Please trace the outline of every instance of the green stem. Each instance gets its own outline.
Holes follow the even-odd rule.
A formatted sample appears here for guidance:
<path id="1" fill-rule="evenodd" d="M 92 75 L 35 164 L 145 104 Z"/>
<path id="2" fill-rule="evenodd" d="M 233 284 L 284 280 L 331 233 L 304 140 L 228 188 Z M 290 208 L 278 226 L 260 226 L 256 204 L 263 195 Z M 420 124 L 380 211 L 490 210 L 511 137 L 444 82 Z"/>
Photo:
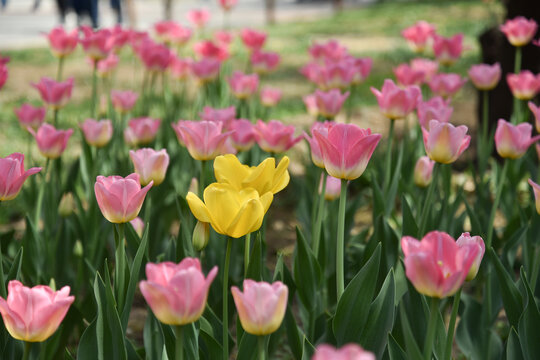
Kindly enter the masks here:
<path id="1" fill-rule="evenodd" d="M 62 77 L 63 70 L 64 58 L 65 57 L 60 57 L 58 62 L 57 73 L 56 80 L 57 82 L 61 81 Z"/>
<path id="2" fill-rule="evenodd" d="M 183 360 L 184 358 L 184 341 L 183 328 L 185 328 L 181 325 L 175 325 L 174 327 L 176 339 L 175 348 L 175 360 Z"/>
<path id="3" fill-rule="evenodd" d="M 228 328 L 228 280 L 229 272 L 230 258 L 233 238 L 227 237 L 227 246 L 225 260 L 223 278 L 223 302 L 222 323 L 223 327 L 222 331 L 223 351 L 223 360 L 228 360 L 229 356 Z"/>
<path id="4" fill-rule="evenodd" d="M 454 299 L 452 309 L 451 316 L 448 327 L 445 350 L 443 360 L 451 360 L 452 348 L 457 315 L 459 307 L 462 288 L 460 288 L 454 296 Z"/>
<path id="5" fill-rule="evenodd" d="M 537 245 L 535 253 L 536 253 L 534 258 L 533 261 L 532 274 L 530 279 L 530 283 L 531 291 L 534 293 L 538 277 L 540 270 L 540 246 Z"/>
<path id="6" fill-rule="evenodd" d="M 498 180 L 496 193 L 493 205 L 492 207 L 488 224 L 488 233 L 486 239 L 486 249 L 491 248 L 494 229 L 494 221 L 496 213 L 502 195 L 503 185 L 504 187 L 504 182 L 507 176 L 508 168 L 509 161 L 505 161 L 501 175 Z"/>
<path id="7" fill-rule="evenodd" d="M 199 196 L 202 198 L 204 194 L 205 184 L 205 176 L 206 160 L 201 160 L 200 174 L 199 185 Z"/>
<path id="8" fill-rule="evenodd" d="M 91 112 L 91 118 L 95 118 L 96 111 L 97 93 L 97 66 L 98 62 L 94 60 L 93 72 L 92 79 L 92 100 L 91 107 L 92 105 Z"/>
<path id="9" fill-rule="evenodd" d="M 341 179 L 341 188 L 339 204 L 338 221 L 337 241 L 336 258 L 336 276 L 337 298 L 338 303 L 339 300 L 344 291 L 344 239 L 345 217 L 346 202 L 347 188 L 347 179 Z"/>
<path id="10" fill-rule="evenodd" d="M 24 345 L 24 351 L 23 355 L 22 360 L 28 360 L 30 356 L 31 348 L 32 343 L 30 342 L 26 342 L 25 340 Z"/>
<path id="11" fill-rule="evenodd" d="M 59 110 L 58 108 L 54 108 L 53 111 L 53 124 L 56 128 L 58 125 Z"/>
<path id="12" fill-rule="evenodd" d="M 245 235 L 245 240 L 244 259 L 244 277 L 248 276 L 247 275 L 250 257 L 250 247 L 251 233 L 249 233 Z"/>
<path id="13" fill-rule="evenodd" d="M 51 159 L 47 159 L 46 162 L 45 169 L 43 175 L 43 180 L 39 190 L 36 207 L 36 211 L 34 221 L 34 225 L 38 230 L 39 226 L 39 222 L 41 217 L 41 212 L 44 194 L 45 188 L 47 184 L 47 177 L 50 160 Z"/>
<path id="14" fill-rule="evenodd" d="M 393 141 L 394 133 L 394 124 L 395 120 L 390 119 L 390 129 L 389 129 L 387 146 L 386 155 L 386 165 L 384 183 L 383 187 L 383 191 L 387 191 L 386 190 L 390 183 L 391 174 L 392 152 Z"/>
<path id="15" fill-rule="evenodd" d="M 316 258 L 318 257 L 319 248 L 321 233 L 322 225 L 322 221 L 324 213 L 324 205 L 327 177 L 328 176 L 324 171 L 320 182 L 322 186 L 322 190 L 319 195 L 318 203 L 317 216 L 314 229 L 313 236 L 313 251 Z"/>
<path id="16" fill-rule="evenodd" d="M 421 217 L 418 237 L 423 237 L 426 229 L 427 223 L 427 218 L 428 218 L 433 200 L 434 190 L 436 186 L 437 182 L 437 177 L 440 164 L 435 163 L 433 168 L 432 175 L 432 180 L 429 186 L 428 193 L 425 199 Z"/>
<path id="17" fill-rule="evenodd" d="M 258 359 L 261 360 L 265 360 L 266 358 L 265 338 L 265 337 L 263 334 L 262 336 L 258 336 L 258 350 L 259 354 Z"/>
<path id="18" fill-rule="evenodd" d="M 116 242 L 116 249 L 115 256 L 116 260 L 115 273 L 115 283 L 116 291 L 118 308 L 120 314 L 123 310 L 124 303 L 125 277 L 126 259 L 124 239 L 124 223 L 119 223 L 121 224 L 116 224 L 118 234 L 115 238 Z"/>
<path id="19" fill-rule="evenodd" d="M 478 162 L 480 166 L 480 174 L 484 173 L 488 158 L 489 158 L 489 149 L 488 142 L 489 144 L 488 133 L 489 111 L 489 94 L 487 90 L 482 92 L 483 99 L 482 104 L 483 108 L 482 115 L 482 122 L 481 127 L 482 131 L 478 142 L 477 155 L 479 159 Z"/>
<path id="20" fill-rule="evenodd" d="M 522 55 L 522 48 L 520 47 L 516 47 L 515 55 L 514 72 L 516 74 L 517 74 L 521 71 Z"/>
<path id="21" fill-rule="evenodd" d="M 426 338 L 424 345 L 424 360 L 432 360 L 432 353 L 433 343 L 435 339 L 436 325 L 437 319 L 437 315 L 439 315 L 439 308 L 438 310 L 439 299 L 435 297 L 431 299 L 430 314 L 428 327 L 427 331 Z"/>

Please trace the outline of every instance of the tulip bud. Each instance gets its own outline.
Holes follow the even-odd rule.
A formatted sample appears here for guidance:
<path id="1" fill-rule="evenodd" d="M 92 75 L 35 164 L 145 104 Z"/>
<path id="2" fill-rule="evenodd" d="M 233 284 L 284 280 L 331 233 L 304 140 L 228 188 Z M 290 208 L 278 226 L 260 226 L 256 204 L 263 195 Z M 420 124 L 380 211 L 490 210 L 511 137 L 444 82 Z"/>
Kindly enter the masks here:
<path id="1" fill-rule="evenodd" d="M 84 249 L 81 241 L 79 240 L 77 240 L 73 248 L 73 252 L 74 256 L 82 258 L 84 253 Z"/>
<path id="2" fill-rule="evenodd" d="M 479 236 L 472 236 L 472 238 L 468 232 L 464 233 L 457 239 L 456 244 L 461 248 L 466 246 L 470 246 L 477 247 L 478 250 L 475 258 L 466 277 L 465 281 L 470 281 L 475 278 L 477 274 L 483 257 L 485 252 L 485 245 L 483 239 Z"/>
<path id="3" fill-rule="evenodd" d="M 54 291 L 56 291 L 56 283 L 54 278 L 51 278 L 49 285 L 50 288 Z"/>
<path id="4" fill-rule="evenodd" d="M 339 179 L 329 175 L 326 175 L 327 176 L 324 196 L 325 200 L 330 201 L 332 201 L 340 197 L 341 187 L 341 179 Z M 322 191 L 322 181 L 320 183 L 319 190 L 319 195 Z M 325 174 L 324 173 L 321 177 L 321 181 L 323 176 L 325 176 Z"/>
<path id="5" fill-rule="evenodd" d="M 414 183 L 419 187 L 427 187 L 431 182 L 432 178 L 432 174 L 435 161 L 431 160 L 428 156 L 423 156 L 419 158 L 415 166 L 414 173 Z"/>
<path id="6" fill-rule="evenodd" d="M 63 195 L 58 208 L 59 215 L 63 217 L 68 217 L 74 212 L 75 206 L 73 195 L 71 192 L 68 192 Z"/>
<path id="7" fill-rule="evenodd" d="M 142 238 L 144 230 L 144 227 L 145 225 L 143 221 L 140 217 L 137 217 L 130 221 L 130 223 L 135 231 L 139 237 L 140 238 Z"/>
<path id="8" fill-rule="evenodd" d="M 210 235 L 210 223 L 198 221 L 194 229 L 192 237 L 192 242 L 195 250 L 200 251 L 204 250 L 208 243 Z"/>
<path id="9" fill-rule="evenodd" d="M 199 191 L 198 190 L 199 186 L 198 181 L 199 180 L 195 177 L 194 176 L 191 180 L 190 185 L 188 189 L 188 192 L 192 192 L 193 193 L 198 194 Z M 203 195 L 201 194 L 200 194 L 198 195 Z"/>

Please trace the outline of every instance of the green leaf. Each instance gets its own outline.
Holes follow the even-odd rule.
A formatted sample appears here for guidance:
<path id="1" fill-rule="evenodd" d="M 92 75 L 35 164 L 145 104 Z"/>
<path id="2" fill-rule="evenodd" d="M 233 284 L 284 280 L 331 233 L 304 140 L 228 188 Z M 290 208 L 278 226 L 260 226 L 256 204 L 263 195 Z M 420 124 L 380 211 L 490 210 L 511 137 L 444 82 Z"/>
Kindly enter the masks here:
<path id="1" fill-rule="evenodd" d="M 379 244 L 370 259 L 351 281 L 346 287 L 342 296 L 339 301 L 333 321 L 333 330 L 339 347 L 346 343 L 357 341 L 364 328 L 369 313 L 365 311 L 359 311 L 359 309 L 367 309 L 372 301 L 378 277 L 379 268 L 381 253 L 381 245 Z"/>
<path id="2" fill-rule="evenodd" d="M 99 358 L 103 358 L 103 356 L 99 357 L 99 355 L 95 352 L 100 350 L 98 350 L 98 346 L 96 330 L 96 323 L 97 319 L 95 319 L 85 330 L 82 335 L 78 346 L 77 357 L 78 360 L 95 360 L 97 354 Z"/>
<path id="3" fill-rule="evenodd" d="M 408 315 L 405 308 L 403 302 L 399 304 L 399 313 L 402 326 L 402 331 L 405 342 L 406 349 L 408 357 L 412 359 L 418 360 L 423 358 L 422 351 L 421 351 L 415 338 L 408 319 Z"/>
<path id="4" fill-rule="evenodd" d="M 147 359 L 159 359 L 161 355 L 164 344 L 164 340 L 162 331 L 159 322 L 152 313 L 150 310 L 148 313 L 143 331 L 143 341 Z"/>
<path id="5" fill-rule="evenodd" d="M 251 253 L 248 267 L 247 271 L 246 278 L 251 279 L 258 281 L 263 281 L 263 264 L 262 245 L 262 241 L 260 232 L 257 232 L 257 234 Z"/>
<path id="6" fill-rule="evenodd" d="M 301 231 L 297 226 L 296 230 L 297 236 L 297 243 L 294 261 L 294 280 L 296 284 L 302 284 L 302 286 L 297 288 L 300 299 L 308 311 L 314 311 L 319 299 L 317 295 L 321 286 L 321 282 L 322 276 L 319 264 L 312 251 L 309 247 Z"/>
<path id="7" fill-rule="evenodd" d="M 506 351 L 506 360 L 519 360 L 524 359 L 523 352 L 522 354 L 521 347 L 519 337 L 514 327 L 513 326 L 510 330 L 507 342 Z"/>
<path id="8" fill-rule="evenodd" d="M 402 197 L 402 236 L 416 236 L 418 232 L 418 226 L 415 219 L 405 194 Z"/>
<path id="9" fill-rule="evenodd" d="M 509 321 L 512 326 L 516 327 L 519 321 L 520 316 L 523 310 L 523 301 L 520 293 L 516 285 L 508 273 L 503 266 L 492 247 L 489 251 L 489 255 L 491 260 L 494 265 L 495 271 L 498 278 L 500 287 L 503 304 Z"/>
<path id="10" fill-rule="evenodd" d="M 390 360 L 408 360 L 407 354 L 406 354 L 394 338 L 390 332 L 388 335 L 388 353 Z M 421 359 L 421 355 L 420 358 L 418 359 Z"/>
<path id="11" fill-rule="evenodd" d="M 401 179 L 401 170 L 404 150 L 403 152 L 403 143 L 401 143 L 400 149 L 396 166 L 394 171 L 394 175 L 389 188 L 385 195 L 386 195 L 385 214 L 388 218 L 392 212 L 394 208 L 396 195 L 400 177 Z"/>
<path id="12" fill-rule="evenodd" d="M 375 176 L 372 176 L 371 184 L 372 184 L 373 206 L 373 216 L 372 214 L 373 219 L 374 219 L 381 215 L 384 215 L 385 211 L 385 207 L 384 198 L 382 191 L 378 184 L 377 180 Z"/>
<path id="13" fill-rule="evenodd" d="M 257 351 L 255 351 L 258 345 L 258 341 L 257 336 L 245 332 L 240 341 L 239 347 L 238 349 L 237 360 L 252 360 L 257 359 Z"/>
<path id="14" fill-rule="evenodd" d="M 523 354 L 525 359 L 540 359 L 540 343 L 538 335 L 538 329 L 540 329 L 540 313 L 533 294 L 530 287 L 523 267 L 521 267 L 520 272 L 521 281 L 527 292 L 527 303 L 519 321 L 518 327 L 519 331 L 519 337 Z"/>
<path id="15" fill-rule="evenodd" d="M 291 310 L 290 307 L 287 307 L 284 319 L 288 344 L 295 359 L 300 360 L 302 359 L 303 351 L 303 347 L 301 337 L 301 333 L 298 327 Z"/>

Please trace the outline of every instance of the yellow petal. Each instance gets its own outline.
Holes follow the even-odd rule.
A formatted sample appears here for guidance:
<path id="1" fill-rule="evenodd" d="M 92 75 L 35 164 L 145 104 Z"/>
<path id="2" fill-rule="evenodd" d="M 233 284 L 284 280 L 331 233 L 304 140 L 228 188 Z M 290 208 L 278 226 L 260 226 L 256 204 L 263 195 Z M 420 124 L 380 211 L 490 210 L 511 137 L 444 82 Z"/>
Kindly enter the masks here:
<path id="1" fill-rule="evenodd" d="M 242 188 L 242 182 L 245 178 L 249 176 L 250 172 L 249 166 L 241 164 L 235 155 L 231 154 L 226 154 L 228 155 L 219 156 L 215 158 L 214 165 L 214 171 L 216 179 L 219 183 L 227 183 L 231 185 L 235 188 L 239 190 Z"/>
<path id="2" fill-rule="evenodd" d="M 220 233 L 229 235 L 227 232 L 229 225 L 236 216 L 242 205 L 246 200 L 242 201 L 241 196 L 239 191 L 229 184 L 213 183 L 206 188 L 204 192 L 204 200 L 212 219 L 211 223 L 215 230 Z"/>
<path id="3" fill-rule="evenodd" d="M 263 194 L 271 189 L 273 179 L 273 175 L 275 168 L 275 158 L 267 158 L 256 167 L 250 168 L 251 172 L 248 177 L 244 179 L 242 183 L 243 187 L 251 187 L 257 190 L 259 194 Z"/>
<path id="4" fill-rule="evenodd" d="M 288 157 L 285 155 L 279 163 L 275 171 L 273 181 L 273 185 L 271 190 L 273 194 L 275 194 L 280 191 L 284 189 L 288 184 L 290 180 L 290 176 L 287 169 L 290 161 Z"/>
<path id="5" fill-rule="evenodd" d="M 263 207 L 264 213 L 266 213 L 273 200 L 273 196 L 272 192 L 268 192 L 264 194 L 259 199 Z"/>
<path id="6" fill-rule="evenodd" d="M 189 192 L 186 197 L 187 202 L 190 209 L 193 214 L 199 221 L 211 223 L 211 217 L 207 207 L 202 201 L 199 197 L 192 192 Z"/>
<path id="7" fill-rule="evenodd" d="M 261 203 L 258 199 L 250 199 L 242 207 L 235 218 L 231 223 L 226 232 L 230 237 L 238 238 L 259 229 L 262 224 L 264 213 L 263 205 Z"/>

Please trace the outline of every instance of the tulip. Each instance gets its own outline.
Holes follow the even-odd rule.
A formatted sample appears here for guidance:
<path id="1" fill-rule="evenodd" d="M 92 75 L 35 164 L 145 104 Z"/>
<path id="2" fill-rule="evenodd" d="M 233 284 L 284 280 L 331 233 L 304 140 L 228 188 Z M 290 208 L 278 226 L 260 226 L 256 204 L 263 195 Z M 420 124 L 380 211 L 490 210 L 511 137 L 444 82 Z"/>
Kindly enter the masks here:
<path id="1" fill-rule="evenodd" d="M 110 120 L 103 120 L 97 121 L 94 119 L 86 119 L 80 126 L 83 133 L 86 141 L 89 145 L 97 147 L 102 147 L 108 144 L 112 137 L 113 131 L 112 124 Z"/>
<path id="2" fill-rule="evenodd" d="M 528 102 L 528 106 L 532 113 L 533 113 L 535 120 L 536 131 L 540 133 L 540 107 L 537 107 L 532 101 Z"/>
<path id="3" fill-rule="evenodd" d="M 70 77 L 67 81 L 59 82 L 47 77 L 42 77 L 39 83 L 32 83 L 32 86 L 37 89 L 40 93 L 43 102 L 44 102 L 50 107 L 54 109 L 59 109 L 66 105 L 71 97 L 74 79 Z"/>
<path id="4" fill-rule="evenodd" d="M 234 238 L 239 238 L 247 234 L 258 230 L 262 224 L 263 218 L 273 199 L 273 195 L 270 191 L 260 196 L 256 189 L 250 188 L 245 188 L 241 190 L 237 190 L 233 185 L 225 183 L 211 183 L 204 191 L 204 202 L 192 192 L 187 193 L 186 199 L 192 213 L 199 221 L 210 223 L 215 231 L 221 234 Z"/>
<path id="5" fill-rule="evenodd" d="M 443 65 L 449 66 L 455 63 L 460 57 L 463 51 L 463 39 L 464 35 L 460 33 L 448 38 L 436 35 L 434 37 L 433 47 L 433 51 L 438 62 Z"/>
<path id="6" fill-rule="evenodd" d="M 186 80 L 190 72 L 192 61 L 189 59 L 184 59 L 173 56 L 170 63 L 169 67 L 170 73 L 174 79 L 181 81 Z"/>
<path id="7" fill-rule="evenodd" d="M 256 139 L 258 144 L 264 151 L 275 154 L 284 152 L 288 150 L 302 139 L 302 136 L 294 137 L 294 133 L 295 129 L 293 125 L 286 125 L 279 121 L 275 120 L 270 120 L 268 123 L 258 120 L 254 128 L 256 135 Z"/>
<path id="8" fill-rule="evenodd" d="M 14 111 L 22 127 L 27 130 L 28 126 L 34 130 L 37 130 L 43 122 L 46 114 L 46 108 L 42 107 L 35 107 L 30 104 L 24 104 L 14 110 Z"/>
<path id="9" fill-rule="evenodd" d="M 14 199 L 19 193 L 25 180 L 30 176 L 35 174 L 41 171 L 41 167 L 37 167 L 31 168 L 25 171 L 24 168 L 24 155 L 20 153 L 14 153 L 4 158 L 0 158 L 0 201 L 5 201 Z"/>
<path id="10" fill-rule="evenodd" d="M 210 224 L 208 223 L 198 221 L 193 231 L 192 238 L 192 242 L 193 246 L 197 251 L 201 251 L 205 249 L 208 243 L 210 236 Z"/>
<path id="11" fill-rule="evenodd" d="M 431 79 L 438 71 L 439 64 L 435 61 L 427 59 L 421 58 L 416 58 L 411 60 L 410 65 L 413 70 L 422 71 L 424 74 L 424 80 L 428 83 Z"/>
<path id="12" fill-rule="evenodd" d="M 323 61 L 329 60 L 332 61 L 337 61 L 344 58 L 348 55 L 348 51 L 346 47 L 342 45 L 335 39 L 331 39 L 324 43 L 320 43 L 314 42 L 312 46 L 308 49 L 311 56 L 314 60 Z"/>
<path id="13" fill-rule="evenodd" d="M 230 54 L 227 45 L 219 44 L 211 40 L 205 40 L 196 43 L 193 45 L 193 49 L 196 54 L 201 58 L 212 58 L 218 60 L 222 62 L 229 58 Z"/>
<path id="14" fill-rule="evenodd" d="M 103 215 L 109 222 L 118 224 L 128 222 L 134 219 L 139 213 L 143 203 L 146 194 L 153 185 L 152 181 L 142 189 L 140 184 L 139 175 L 134 173 L 124 178 L 120 176 L 113 176 L 105 177 L 101 175 L 97 177 L 94 189 L 97 201 L 100 209 Z"/>
<path id="15" fill-rule="evenodd" d="M 528 70 L 524 70 L 517 74 L 507 74 L 507 82 L 514 97 L 520 100 L 530 100 L 535 97 L 540 90 L 540 76 L 535 75 Z"/>
<path id="16" fill-rule="evenodd" d="M 327 138 L 328 130 L 336 123 L 329 121 L 323 122 L 316 122 L 312 125 L 311 130 L 312 138 L 304 132 L 303 136 L 308 142 L 311 150 L 311 154 L 312 162 L 318 167 L 325 169 L 323 157 L 319 143 L 315 136 L 313 134 L 314 129 L 316 129 L 320 132 Z"/>
<path id="17" fill-rule="evenodd" d="M 449 106 L 450 102 L 450 99 L 445 100 L 438 96 L 430 99 L 430 100 L 423 102 L 422 101 L 418 104 L 417 111 L 418 120 L 421 127 L 426 127 L 429 123 L 429 121 L 434 120 L 445 123 L 449 122 L 449 120 L 453 112 L 453 107 Z"/>
<path id="18" fill-rule="evenodd" d="M 140 281 L 139 286 L 142 294 L 157 319 L 164 324 L 173 325 L 183 325 L 192 323 L 198 320 L 204 311 L 206 304 L 210 285 L 217 274 L 218 269 L 215 265 L 205 278 L 198 258 L 184 258 L 178 265 L 172 262 L 150 263 L 146 264 L 146 272 L 147 280 Z"/>
<path id="19" fill-rule="evenodd" d="M 232 131 L 230 137 L 233 147 L 238 151 L 246 151 L 250 149 L 254 144 L 256 140 L 256 135 L 253 124 L 249 120 L 245 119 L 238 119 L 231 122 L 229 128 Z"/>
<path id="20" fill-rule="evenodd" d="M 424 82 L 425 75 L 424 71 L 413 68 L 407 64 L 401 64 L 393 70 L 396 77 L 398 83 L 402 86 L 420 85 Z"/>
<path id="21" fill-rule="evenodd" d="M 214 169 L 216 180 L 220 183 L 228 184 L 238 191 L 248 188 L 255 189 L 261 197 L 267 192 L 275 194 L 284 189 L 289 182 L 290 178 L 287 168 L 289 164 L 289 159 L 286 155 L 282 158 L 277 167 L 275 165 L 275 159 L 272 157 L 266 159 L 257 166 L 250 166 L 242 164 L 235 155 L 231 154 L 216 157 L 214 164 Z"/>
<path id="22" fill-rule="evenodd" d="M 189 22 L 195 27 L 199 29 L 203 28 L 210 19 L 210 12 L 206 9 L 195 9 L 187 12 L 186 17 Z"/>
<path id="23" fill-rule="evenodd" d="M 155 138 L 159 129 L 162 120 L 145 117 L 141 118 L 136 118 L 129 120 L 128 125 L 124 132 L 124 137 L 127 143 L 132 146 L 145 145 L 151 143 Z"/>
<path id="24" fill-rule="evenodd" d="M 212 58 L 204 58 L 199 61 L 195 61 L 191 63 L 191 70 L 193 74 L 201 84 L 202 84 L 215 80 L 219 72 L 221 64 L 219 60 Z"/>
<path id="25" fill-rule="evenodd" d="M 427 156 L 421 156 L 418 160 L 415 166 L 414 171 L 414 182 L 416 186 L 423 187 L 427 187 L 431 183 L 432 179 L 433 168 L 436 162 L 432 160 Z"/>
<path id="26" fill-rule="evenodd" d="M 7 300 L 0 298 L 0 312 L 7 330 L 11 336 L 16 339 L 28 342 L 42 342 L 46 340 L 56 331 L 74 300 L 74 296 L 69 296 L 70 287 L 66 286 L 58 291 L 54 291 L 48 286 L 40 285 L 30 288 L 25 286 L 20 282 L 16 280 L 11 280 L 8 285 L 8 293 Z"/>
<path id="27" fill-rule="evenodd" d="M 144 227 L 145 225 L 143 221 L 140 217 L 135 217 L 134 219 L 130 221 L 130 223 L 135 231 L 139 237 L 140 238 L 142 238 L 144 231 Z"/>
<path id="28" fill-rule="evenodd" d="M 56 57 L 61 58 L 65 57 L 71 54 L 75 49 L 78 43 L 78 30 L 74 28 L 71 32 L 66 32 L 62 26 L 57 26 L 50 31 L 47 35 L 50 47 L 52 52 Z"/>
<path id="29" fill-rule="evenodd" d="M 84 37 L 80 39 L 80 43 L 81 43 L 86 54 L 94 63 L 107 57 L 111 50 L 114 44 L 112 40 L 113 40 L 112 34 L 109 29 L 103 29 L 95 31 L 87 26 L 82 26 L 81 29 L 83 33 Z"/>
<path id="30" fill-rule="evenodd" d="M 36 132 L 30 128 L 27 130 L 34 136 L 39 150 L 42 155 L 50 159 L 55 159 L 61 156 L 65 149 L 68 141 L 73 132 L 73 129 L 63 130 L 58 130 L 53 126 L 44 122 Z"/>
<path id="31" fill-rule="evenodd" d="M 459 245 L 451 236 L 443 232 L 431 231 L 420 241 L 409 236 L 402 237 L 401 244 L 404 255 L 404 261 L 407 277 L 418 292 L 431 297 L 440 298 L 451 296 L 460 288 L 470 272 L 482 249 L 477 242 L 463 239 Z"/>
<path id="32" fill-rule="evenodd" d="M 253 74 L 249 75 L 243 73 L 239 71 L 235 71 L 232 75 L 228 80 L 229 85 L 233 95 L 239 99 L 246 99 L 256 92 L 259 84 L 259 78 L 257 74 Z"/>
<path id="33" fill-rule="evenodd" d="M 502 119 L 499 119 L 495 135 L 495 142 L 497 151 L 500 156 L 504 158 L 516 159 L 522 157 L 526 152 L 529 146 L 540 140 L 540 135 L 531 138 L 532 130 L 532 126 L 528 123 L 523 123 L 516 125 L 514 125 Z"/>
<path id="34" fill-rule="evenodd" d="M 203 121 L 197 122 L 184 120 L 172 125 L 180 143 L 185 146 L 192 157 L 197 160 L 212 160 L 217 156 L 226 152 L 225 143 L 232 132 L 222 132 L 223 123 L 217 122 Z"/>
<path id="35" fill-rule="evenodd" d="M 450 73 L 435 74 L 428 84 L 431 90 L 435 95 L 440 96 L 447 98 L 451 97 L 456 94 L 467 81 L 467 78 L 461 78 L 459 74 Z"/>
<path id="36" fill-rule="evenodd" d="M 381 137 L 381 134 L 372 134 L 370 129 L 362 129 L 356 125 L 352 124 L 334 124 L 327 132 L 316 129 L 312 130 L 314 136 L 317 140 L 320 147 L 323 158 L 323 162 L 326 170 L 330 175 L 341 179 L 354 180 L 362 175 Z"/>
<path id="37" fill-rule="evenodd" d="M 339 198 L 341 191 L 341 179 L 336 178 L 325 174 L 321 174 L 321 179 L 319 189 L 319 194 L 323 193 L 322 192 L 323 180 L 322 176 L 327 176 L 325 190 L 324 195 L 324 199 L 328 201 L 332 201 Z"/>
<path id="38" fill-rule="evenodd" d="M 316 101 L 316 98 L 314 94 L 310 94 L 312 95 L 307 95 L 302 98 L 307 110 L 308 114 L 312 116 L 318 116 L 319 113 Z"/>
<path id="39" fill-rule="evenodd" d="M 219 0 L 218 2 L 219 4 L 226 13 L 228 11 L 237 4 L 238 0 Z"/>
<path id="40" fill-rule="evenodd" d="M 474 65 L 469 69 L 468 74 L 472 82 L 477 89 L 485 91 L 493 89 L 498 83 L 500 79 L 501 75 L 501 68 L 499 63 L 496 63 L 492 65 L 484 64 Z"/>
<path id="41" fill-rule="evenodd" d="M 262 48 L 266 40 L 267 35 L 266 33 L 247 28 L 246 28 L 241 31 L 240 36 L 243 43 L 250 52 L 254 52 Z"/>
<path id="42" fill-rule="evenodd" d="M 532 39 L 535 35 L 538 27 L 536 22 L 532 19 L 528 20 L 523 16 L 519 16 L 512 19 L 507 20 L 504 24 L 500 26 L 500 30 L 504 33 L 508 40 L 512 45 L 517 47 L 521 47 L 528 44 Z"/>
<path id="43" fill-rule="evenodd" d="M 131 40 L 131 36 L 132 30 L 122 29 L 121 25 L 117 25 L 111 29 L 111 38 L 110 40 L 113 44 L 112 49 L 114 53 L 118 54 L 123 47 Z"/>
<path id="44" fill-rule="evenodd" d="M 6 82 L 8 77 L 8 73 L 7 66 L 6 66 L 2 63 L 0 63 L 0 91 Z"/>
<path id="45" fill-rule="evenodd" d="M 115 90 L 111 90 L 111 101 L 114 107 L 118 111 L 122 113 L 126 113 L 130 111 L 134 106 L 139 96 L 137 93 L 129 90 L 125 91 Z"/>
<path id="46" fill-rule="evenodd" d="M 535 198 L 536 211 L 540 216 L 540 185 L 532 181 L 532 179 L 528 179 L 528 183 L 530 184 L 533 189 L 534 194 Z"/>
<path id="47" fill-rule="evenodd" d="M 429 158 L 439 163 L 448 164 L 454 162 L 468 147 L 470 143 L 471 137 L 466 134 L 468 130 L 467 126 L 463 125 L 456 127 L 449 123 L 443 123 L 436 120 L 429 120 L 429 131 L 424 127 L 422 127 L 425 150 Z"/>
<path id="48" fill-rule="evenodd" d="M 256 282 L 246 278 L 243 283 L 244 292 L 242 292 L 234 285 L 231 290 L 241 323 L 244 330 L 249 333 L 255 335 L 262 336 L 270 334 L 276 331 L 280 326 L 283 320 L 287 306 L 288 294 L 288 287 L 279 281 L 270 284 L 266 282 Z"/>
<path id="49" fill-rule="evenodd" d="M 230 125 L 234 120 L 236 116 L 236 107 L 232 106 L 225 108 L 213 108 L 209 106 L 204 106 L 203 111 L 199 115 L 201 120 L 205 121 L 218 122 L 222 123 L 224 129 L 228 129 Z"/>
<path id="50" fill-rule="evenodd" d="M 159 39 L 167 44 L 173 44 L 179 46 L 183 45 L 188 42 L 191 37 L 192 33 L 191 29 L 182 26 L 173 21 L 161 21 L 154 24 L 154 29 Z"/>
<path id="51" fill-rule="evenodd" d="M 161 73 L 165 71 L 168 67 L 171 61 L 173 56 L 170 49 L 166 46 L 162 44 L 158 44 L 151 40 L 147 40 L 142 42 L 139 49 L 138 54 L 147 71 L 154 73 Z"/>
<path id="52" fill-rule="evenodd" d="M 333 119 L 340 111 L 344 103 L 349 96 L 349 92 L 342 94 L 338 89 L 332 89 L 331 91 L 325 92 L 318 90 L 315 91 L 315 98 L 319 114 L 328 119 Z"/>
<path id="53" fill-rule="evenodd" d="M 358 74 L 358 68 L 354 66 L 354 60 L 351 58 L 346 58 L 337 63 L 329 63 L 322 66 L 318 65 L 312 69 L 317 72 L 313 73 L 314 81 L 320 89 L 345 89 L 350 87 L 352 83 L 356 80 L 356 83 L 361 82 L 363 75 Z"/>
<path id="54" fill-rule="evenodd" d="M 265 52 L 259 50 L 252 52 L 250 60 L 252 68 L 255 73 L 260 74 L 267 74 L 274 71 L 278 66 L 281 59 L 279 54 L 274 52 Z"/>
<path id="55" fill-rule="evenodd" d="M 423 52 L 427 44 L 427 42 L 435 36 L 435 26 L 424 21 L 418 21 L 417 23 L 403 30 L 401 34 L 406 40 L 415 52 Z"/>
<path id="56" fill-rule="evenodd" d="M 230 32 L 223 30 L 218 30 L 214 32 L 214 39 L 219 45 L 227 47 L 233 40 L 233 36 Z"/>
<path id="57" fill-rule="evenodd" d="M 350 343 L 345 345 L 338 349 L 337 349 L 330 345 L 324 344 L 318 345 L 313 356 L 311 360 L 376 360 L 375 355 L 371 352 L 365 350 L 357 344 Z"/>
<path id="58" fill-rule="evenodd" d="M 267 86 L 266 86 L 261 89 L 260 94 L 260 100 L 262 105 L 266 107 L 272 107 L 276 106 L 279 102 L 282 96 L 282 93 L 280 89 Z"/>
<path id="59" fill-rule="evenodd" d="M 404 118 L 412 111 L 416 108 L 417 104 L 421 99 L 421 90 L 416 86 L 411 86 L 404 89 L 399 88 L 392 80 L 386 79 L 382 88 L 380 91 L 372 87 L 371 88 L 372 93 L 376 96 L 380 109 L 384 116 L 392 120 Z"/>
<path id="60" fill-rule="evenodd" d="M 363 83 L 371 71 L 373 60 L 367 57 L 365 58 L 353 58 L 352 61 L 353 69 L 355 70 L 351 84 L 356 85 Z"/>
<path id="61" fill-rule="evenodd" d="M 475 278 L 477 274 L 483 257 L 485 252 L 485 245 L 483 239 L 479 236 L 472 236 L 472 238 L 468 232 L 466 232 L 459 237 L 456 242 L 459 248 L 471 246 L 475 246 L 479 249 L 465 280 L 469 281 Z"/>
<path id="62" fill-rule="evenodd" d="M 149 148 L 144 148 L 136 151 L 130 150 L 129 154 L 135 168 L 135 172 L 139 175 L 139 179 L 142 186 L 146 186 L 152 181 L 154 186 L 161 184 L 164 180 L 169 163 L 169 156 L 164 148 L 159 151 Z"/>
<path id="63" fill-rule="evenodd" d="M 101 77 L 101 78 L 105 78 L 109 77 L 118 64 L 119 60 L 118 56 L 113 53 L 110 53 L 107 57 L 107 58 L 100 60 L 97 65 L 97 75 Z"/>

